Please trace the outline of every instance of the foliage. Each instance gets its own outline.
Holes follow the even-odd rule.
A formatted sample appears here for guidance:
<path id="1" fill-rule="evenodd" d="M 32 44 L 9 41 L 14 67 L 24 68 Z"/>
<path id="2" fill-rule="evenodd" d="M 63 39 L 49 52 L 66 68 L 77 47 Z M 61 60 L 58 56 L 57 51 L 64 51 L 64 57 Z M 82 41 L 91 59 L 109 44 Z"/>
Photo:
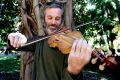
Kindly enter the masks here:
<path id="1" fill-rule="evenodd" d="M 1 65 L 0 69 L 0 73 L 10 73 L 19 72 L 20 68 L 20 61 L 19 60 L 15 58 L 10 58 L 5 56 L 3 57 L 4 56 L 0 57 L 0 67 Z M 9 64 L 9 65 L 8 66 L 8 64 Z"/>
<path id="2" fill-rule="evenodd" d="M 18 17 L 19 12 L 18 1 L 16 0 L 1 0 L 0 7 L 0 26 L 1 24 L 0 29 L 1 27 L 0 32 L 0 36 L 1 34 L 0 39 L 0 46 L 5 45 L 4 41 L 5 42 L 6 42 L 6 38 L 8 33 L 15 31 L 15 26 L 14 26 L 19 19 L 19 15 Z"/>
<path id="3" fill-rule="evenodd" d="M 118 24 L 119 23 L 118 14 L 116 3 L 112 0 L 73 0 L 73 14 L 76 26 L 77 25 L 81 25 L 79 24 L 87 22 L 93 20 L 94 20 L 98 22 L 98 24 L 93 23 L 83 27 L 81 27 L 77 30 L 79 30 L 83 33 L 84 37 L 88 40 L 93 39 L 93 42 L 94 46 L 98 44 L 99 44 L 99 48 L 100 47 L 107 45 L 106 47 L 111 48 L 111 47 L 114 48 L 112 45 L 114 40 L 115 40 L 118 33 L 113 32 L 114 28 L 116 28 L 116 24 Z"/>

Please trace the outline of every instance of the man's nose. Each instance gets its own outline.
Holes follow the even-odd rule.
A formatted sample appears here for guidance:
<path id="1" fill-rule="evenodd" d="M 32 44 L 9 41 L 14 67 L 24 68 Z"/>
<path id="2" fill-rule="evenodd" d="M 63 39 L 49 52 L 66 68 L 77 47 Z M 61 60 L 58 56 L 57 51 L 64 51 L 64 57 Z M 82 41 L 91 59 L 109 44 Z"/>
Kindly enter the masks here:
<path id="1" fill-rule="evenodd" d="M 52 20 L 52 24 L 56 24 L 56 21 L 54 20 Z"/>

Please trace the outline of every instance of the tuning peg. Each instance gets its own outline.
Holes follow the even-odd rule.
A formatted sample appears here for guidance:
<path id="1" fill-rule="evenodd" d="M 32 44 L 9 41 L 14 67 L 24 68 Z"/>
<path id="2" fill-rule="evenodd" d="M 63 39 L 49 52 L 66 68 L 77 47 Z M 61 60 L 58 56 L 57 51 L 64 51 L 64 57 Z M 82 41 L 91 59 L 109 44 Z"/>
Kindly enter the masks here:
<path id="1" fill-rule="evenodd" d="M 99 70 L 103 71 L 105 68 L 106 63 L 101 64 L 103 65 L 99 65 Z"/>
<path id="2" fill-rule="evenodd" d="M 97 58 L 93 58 L 91 61 L 92 64 L 96 64 L 97 63 L 97 59 L 99 58 L 95 57 Z"/>

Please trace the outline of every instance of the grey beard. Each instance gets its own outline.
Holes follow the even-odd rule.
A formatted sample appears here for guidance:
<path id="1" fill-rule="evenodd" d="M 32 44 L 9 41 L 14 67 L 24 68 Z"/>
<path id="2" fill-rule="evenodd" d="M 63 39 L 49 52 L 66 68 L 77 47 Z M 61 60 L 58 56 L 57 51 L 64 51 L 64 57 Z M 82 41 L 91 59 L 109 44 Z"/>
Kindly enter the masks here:
<path id="1" fill-rule="evenodd" d="M 45 27 L 47 28 L 45 29 L 47 33 L 47 34 L 51 34 L 57 32 L 58 30 L 58 28 L 54 29 L 49 28 Z"/>
<path id="2" fill-rule="evenodd" d="M 45 28 L 45 32 L 48 34 L 52 34 L 57 32 L 61 30 L 62 28 L 62 26 L 57 27 L 59 28 L 53 29 L 47 27 Z"/>

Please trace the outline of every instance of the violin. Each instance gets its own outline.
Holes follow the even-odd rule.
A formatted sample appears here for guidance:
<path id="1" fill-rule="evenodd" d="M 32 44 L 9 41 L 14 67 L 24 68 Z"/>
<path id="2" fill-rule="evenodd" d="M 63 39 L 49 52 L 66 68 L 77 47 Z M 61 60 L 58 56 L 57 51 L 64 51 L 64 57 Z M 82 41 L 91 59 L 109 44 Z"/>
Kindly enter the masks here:
<path id="1" fill-rule="evenodd" d="M 48 39 L 48 43 L 50 47 L 57 48 L 64 54 L 69 54 L 73 43 L 74 41 L 74 40 L 82 38 L 84 38 L 80 32 L 72 29 L 66 28 L 62 28 L 61 30 L 50 35 L 41 37 L 35 38 L 36 39 L 29 42 L 29 40 L 23 47 L 37 42 L 45 39 Z M 118 66 L 118 62 L 116 61 L 114 57 L 110 56 L 106 56 L 103 54 L 98 50 L 95 50 L 95 48 L 92 52 L 92 58 L 91 63 L 93 64 L 97 63 L 98 60 L 102 63 L 104 64 L 99 65 L 99 69 L 102 70 L 103 70 L 106 68 L 104 67 L 108 67 L 112 69 L 116 68 Z M 7 51 L 13 50 L 17 50 L 17 49 L 11 46 L 1 49 L 0 50 L 2 50 L 2 52 L 0 52 L 1 53 L 5 53 Z M 80 27 L 94 22 L 93 20 L 92 22 L 86 23 L 79 26 L 77 27 Z M 75 28 L 77 28 L 76 26 Z"/>
<path id="2" fill-rule="evenodd" d="M 74 40 L 78 39 L 83 38 L 82 34 L 78 31 L 74 30 L 64 30 L 63 28 L 63 31 L 60 31 L 62 32 L 51 36 L 48 40 L 48 43 L 50 47 L 57 48 L 64 54 L 69 54 L 73 43 L 74 41 Z M 114 57 L 110 56 L 106 56 L 98 50 L 95 50 L 95 48 L 92 52 L 92 57 L 91 62 L 92 64 L 96 64 L 98 60 L 103 64 L 99 65 L 99 70 L 105 70 L 105 67 L 110 67 L 108 68 L 115 69 L 113 68 L 117 67 L 118 64 Z"/>

